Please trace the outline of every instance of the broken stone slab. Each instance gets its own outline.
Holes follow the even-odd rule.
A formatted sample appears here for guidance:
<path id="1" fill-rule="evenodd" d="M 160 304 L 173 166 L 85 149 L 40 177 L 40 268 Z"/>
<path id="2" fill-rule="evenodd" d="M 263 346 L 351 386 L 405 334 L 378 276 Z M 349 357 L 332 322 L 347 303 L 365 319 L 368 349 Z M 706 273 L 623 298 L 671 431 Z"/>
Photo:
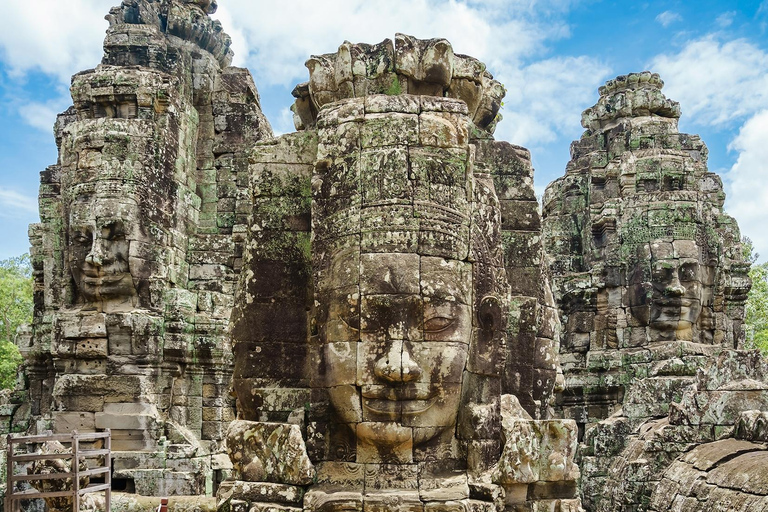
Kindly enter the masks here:
<path id="1" fill-rule="evenodd" d="M 578 443 L 576 422 L 572 420 L 532 420 L 522 415 L 518 408 L 517 416 L 513 416 L 515 409 L 516 400 L 505 397 L 503 401 L 506 405 L 502 407 L 502 437 L 504 441 L 502 455 L 493 474 L 494 482 L 507 485 L 545 481 L 576 481 L 580 472 L 574 461 L 576 447 Z"/>
<path id="2" fill-rule="evenodd" d="M 764 447 L 750 442 L 731 439 L 727 439 L 710 443 L 704 444 L 697 447 L 682 458 L 683 461 L 690 464 L 699 471 L 708 471 L 719 464 L 725 459 L 733 458 L 741 454 L 764 449 Z"/>
<path id="3" fill-rule="evenodd" d="M 768 411 L 751 410 L 741 412 L 739 420 L 736 426 L 735 438 L 759 442 L 768 442 Z"/>
<path id="4" fill-rule="evenodd" d="M 69 473 L 73 471 L 73 459 L 70 457 L 57 459 L 52 458 L 37 460 L 32 463 L 29 474 L 41 476 L 40 481 L 35 481 L 33 487 L 39 492 L 56 492 L 65 491 L 71 488 L 73 484 L 71 479 L 52 478 L 48 476 L 60 473 Z M 51 511 L 65 511 L 73 508 L 74 501 L 71 495 L 45 498 L 46 504 Z M 38 453 L 50 455 L 63 454 L 71 454 L 73 450 L 56 441 L 47 441 L 42 444 Z M 90 481 L 89 475 L 80 478 L 80 488 L 86 488 Z M 82 459 L 79 463 L 79 471 L 83 472 L 88 469 L 86 460 Z"/>
<path id="5" fill-rule="evenodd" d="M 768 495 L 768 473 L 764 470 L 768 463 L 768 452 L 762 450 L 743 454 L 733 459 L 723 463 L 708 473 L 707 483 L 727 488 L 740 490 L 746 493 L 764 496 Z"/>
<path id="6" fill-rule="evenodd" d="M 307 454 L 306 447 L 299 426 L 290 424 L 268 423 L 239 420 L 231 423 L 227 433 L 227 451 L 234 466 L 244 480 L 254 482 L 271 482 L 292 485 L 309 485 L 315 477 L 315 469 Z"/>
<path id="7" fill-rule="evenodd" d="M 226 481 L 221 484 L 217 493 L 218 499 L 220 503 L 224 500 L 230 500 L 233 498 L 250 502 L 277 503 L 293 505 L 301 504 L 304 496 L 304 489 L 303 487 L 267 482 L 247 482 L 239 480 Z"/>
<path id="8" fill-rule="evenodd" d="M 430 478 L 426 475 L 422 475 L 419 479 L 419 495 L 421 500 L 426 502 L 431 501 L 458 501 L 470 498 L 470 492 L 467 475 L 465 473 L 443 477 Z"/>
<path id="9" fill-rule="evenodd" d="M 106 403 L 104 407 L 104 411 L 95 413 L 95 427 L 101 429 L 140 430 L 147 430 L 154 427 L 153 424 L 159 420 L 159 415 L 155 404 L 130 402 L 132 403 Z"/>

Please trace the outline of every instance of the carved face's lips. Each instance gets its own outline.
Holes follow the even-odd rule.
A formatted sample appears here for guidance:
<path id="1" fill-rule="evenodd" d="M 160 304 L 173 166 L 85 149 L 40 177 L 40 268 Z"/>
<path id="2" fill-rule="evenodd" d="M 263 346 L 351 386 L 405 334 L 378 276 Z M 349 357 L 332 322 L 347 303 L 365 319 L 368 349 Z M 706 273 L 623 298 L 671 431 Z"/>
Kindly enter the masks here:
<path id="1" fill-rule="evenodd" d="M 437 400 L 436 393 L 430 390 L 411 386 L 399 388 L 388 388 L 364 389 L 361 393 L 363 400 L 363 407 L 374 413 L 387 415 L 400 413 L 412 415 L 420 414 L 431 408 Z"/>
<path id="2" fill-rule="evenodd" d="M 401 400 L 375 399 L 363 398 L 363 407 L 371 412 L 382 415 L 395 415 L 399 413 L 410 415 L 417 415 L 425 412 L 431 408 L 438 399 L 435 397 L 423 400 Z"/>
<path id="3" fill-rule="evenodd" d="M 693 305 L 693 301 L 688 299 L 682 298 L 661 298 L 654 300 L 654 305 L 660 307 L 684 307 L 689 308 Z"/>
<path id="4" fill-rule="evenodd" d="M 110 274 L 88 271 L 83 271 L 83 280 L 85 284 L 92 285 L 107 285 L 119 283 L 129 274 L 121 272 L 122 273 L 114 273 Z"/>
<path id="5" fill-rule="evenodd" d="M 363 398 L 393 401 L 428 400 L 436 394 L 426 386 L 414 385 L 400 387 L 370 386 L 363 386 L 361 393 Z"/>

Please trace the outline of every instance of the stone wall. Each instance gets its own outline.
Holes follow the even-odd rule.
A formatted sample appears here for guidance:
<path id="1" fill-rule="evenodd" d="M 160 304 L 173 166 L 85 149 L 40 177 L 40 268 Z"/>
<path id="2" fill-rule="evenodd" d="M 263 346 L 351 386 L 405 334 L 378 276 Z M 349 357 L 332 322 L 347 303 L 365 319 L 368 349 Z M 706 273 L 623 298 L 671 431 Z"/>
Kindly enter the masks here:
<path id="1" fill-rule="evenodd" d="M 230 39 L 207 14 L 214 7 L 205 2 L 128 0 L 110 11 L 103 61 L 97 68 L 74 75 L 72 85 L 73 107 L 59 116 L 55 131 L 60 160 L 41 174 L 40 223 L 30 228 L 35 285 L 35 317 L 32 334 L 22 348 L 30 390 L 34 432 L 112 429 L 116 486 L 142 494 L 209 494 L 229 465 L 221 441 L 235 410 L 228 392 L 233 367 L 228 325 L 250 208 L 247 151 L 256 141 L 272 137 L 270 127 L 260 110 L 258 94 L 248 71 L 231 67 Z"/>
<path id="2" fill-rule="evenodd" d="M 724 195 L 720 178 L 706 169 L 708 150 L 699 137 L 680 133 L 677 128 L 680 105 L 663 97 L 661 78 L 648 72 L 620 76 L 601 87 L 599 103 L 583 112 L 582 123 L 586 130 L 581 139 L 573 143 L 565 175 L 548 186 L 543 200 L 543 234 L 565 332 L 561 352 L 567 387 L 559 398 L 559 410 L 583 426 L 607 418 L 623 404 L 626 413 L 638 400 L 634 394 L 651 391 L 631 386 L 640 378 L 658 399 L 655 403 L 645 401 L 633 414 L 647 417 L 666 413 L 666 408 L 717 347 L 738 348 L 743 342 L 744 303 L 749 286 L 748 265 L 743 259 L 738 228 L 734 220 L 723 211 Z"/>
<path id="3" fill-rule="evenodd" d="M 475 58 L 455 55 L 447 40 L 421 40 L 399 35 L 376 45 L 342 45 L 337 53 L 309 58 L 310 82 L 296 86 L 294 111 L 298 132 L 258 145 L 251 154 L 252 224 L 232 320 L 236 365 L 233 381 L 242 418 L 231 425 L 227 443 L 236 474 L 221 487 L 219 510 L 257 509 L 314 510 L 368 509 L 517 510 L 547 506 L 576 511 L 575 423 L 550 418 L 553 390 L 561 378 L 558 361 L 559 322 L 544 267 L 529 151 L 491 138 L 503 89 Z M 517 470 L 519 457 L 527 457 L 528 470 Z"/>
<path id="4" fill-rule="evenodd" d="M 668 403 L 669 415 L 640 423 L 634 416 L 618 414 L 588 430 L 582 453 L 581 464 L 584 477 L 582 490 L 590 509 L 603 512 L 660 510 L 716 510 L 718 505 L 729 503 L 733 510 L 761 510 L 756 504 L 765 502 L 766 492 L 759 487 L 765 468 L 765 412 L 768 407 L 768 366 L 764 357 L 756 351 L 739 351 L 730 349 L 711 358 L 684 390 L 679 401 Z M 647 402 L 657 401 L 659 397 L 649 396 Z M 748 480 L 755 482 L 750 488 Z"/>

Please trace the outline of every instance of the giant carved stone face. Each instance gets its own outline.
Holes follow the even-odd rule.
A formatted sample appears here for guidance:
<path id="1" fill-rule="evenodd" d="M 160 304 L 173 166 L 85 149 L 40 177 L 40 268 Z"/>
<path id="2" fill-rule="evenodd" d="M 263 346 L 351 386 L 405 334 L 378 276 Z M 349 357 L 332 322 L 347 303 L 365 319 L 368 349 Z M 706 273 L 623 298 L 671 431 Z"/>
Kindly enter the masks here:
<path id="1" fill-rule="evenodd" d="M 324 352 L 330 400 L 340 420 L 352 428 L 358 441 L 358 452 L 362 443 L 384 453 L 418 445 L 452 429 L 456 422 L 460 402 L 462 375 L 465 367 L 472 330 L 472 276 L 470 264 L 442 258 L 400 253 L 356 254 L 352 252 L 334 258 L 331 268 L 332 280 L 339 285 L 329 292 L 324 337 Z"/>
<path id="2" fill-rule="evenodd" d="M 139 218 L 139 208 L 134 200 L 123 198 L 97 198 L 91 202 L 85 201 L 76 201 L 71 205 L 69 223 L 69 264 L 78 294 L 85 304 L 101 304 L 108 303 L 115 307 L 132 305 L 136 290 L 129 264 L 130 244 L 140 239 Z"/>
<path id="3" fill-rule="evenodd" d="M 630 302 L 633 316 L 667 338 L 690 339 L 691 330 L 698 320 L 702 309 L 703 293 L 702 281 L 705 270 L 700 262 L 701 251 L 694 241 L 675 241 L 674 252 L 663 257 L 651 257 L 650 262 L 650 269 L 645 272 L 635 271 L 630 288 Z"/>

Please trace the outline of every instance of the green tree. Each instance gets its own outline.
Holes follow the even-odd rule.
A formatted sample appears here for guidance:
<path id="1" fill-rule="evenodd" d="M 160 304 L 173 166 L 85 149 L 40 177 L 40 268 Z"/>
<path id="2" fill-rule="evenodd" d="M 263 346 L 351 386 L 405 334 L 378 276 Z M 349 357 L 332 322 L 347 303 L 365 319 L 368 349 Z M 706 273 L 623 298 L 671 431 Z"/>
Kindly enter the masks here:
<path id="1" fill-rule="evenodd" d="M 0 388 L 11 388 L 15 385 L 17 369 L 22 360 L 21 356 L 14 342 L 17 328 L 21 325 L 31 323 L 33 311 L 33 283 L 31 275 L 31 267 L 29 255 L 25 254 L 19 257 L 0 260 Z"/>
<path id="2" fill-rule="evenodd" d="M 753 245 L 749 238 L 743 237 L 744 257 L 752 264 L 749 274 L 752 281 L 752 287 L 749 293 L 746 305 L 746 315 L 745 319 L 746 329 L 746 348 L 757 348 L 768 354 L 768 262 L 757 264 L 759 254 L 755 253 Z"/>

